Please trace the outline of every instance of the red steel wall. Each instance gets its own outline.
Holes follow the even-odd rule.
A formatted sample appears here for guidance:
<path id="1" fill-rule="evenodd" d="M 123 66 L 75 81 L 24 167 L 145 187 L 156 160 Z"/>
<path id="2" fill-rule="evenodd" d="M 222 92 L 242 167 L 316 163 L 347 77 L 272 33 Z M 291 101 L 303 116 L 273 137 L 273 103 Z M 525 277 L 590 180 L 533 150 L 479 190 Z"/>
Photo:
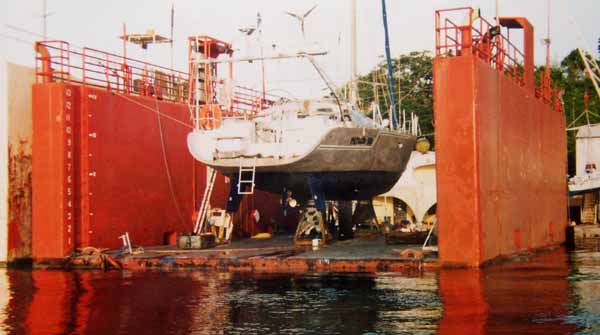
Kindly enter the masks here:
<path id="1" fill-rule="evenodd" d="M 498 257 L 564 242 L 566 223 L 566 154 L 565 121 L 563 113 L 554 110 L 534 97 L 533 93 L 516 84 L 508 77 L 495 71 L 486 63 L 470 55 L 457 57 L 437 57 L 434 62 L 434 78 L 438 203 L 440 261 L 444 264 L 476 266 Z"/>
<path id="2" fill-rule="evenodd" d="M 164 232 L 190 232 L 193 227 L 193 214 L 201 200 L 206 181 L 206 167 L 194 161 L 187 149 L 186 135 L 191 131 L 189 110 L 186 105 L 167 102 L 145 97 L 124 96 L 101 89 L 53 83 L 34 85 L 33 104 L 34 137 L 33 142 L 33 224 L 32 233 L 34 258 L 58 258 L 66 256 L 77 247 L 87 246 L 117 248 L 122 243 L 117 237 L 127 231 L 134 245 L 162 245 Z M 236 220 L 238 236 L 257 233 L 257 228 L 248 224 L 247 213 L 255 203 L 266 221 L 278 214 L 278 196 L 258 192 L 251 198 L 246 200 Z M 230 185 L 224 176 L 218 176 L 211 202 L 212 207 L 224 207 Z"/>
<path id="3" fill-rule="evenodd" d="M 73 251 L 74 245 L 74 227 L 75 207 L 74 194 L 75 190 L 74 167 L 75 160 L 74 155 L 75 151 L 73 139 L 74 135 L 73 118 L 77 91 L 72 86 L 52 84 L 42 86 L 34 85 L 33 92 L 32 184 L 32 255 L 38 255 L 45 258 L 55 255 L 66 255 Z"/>

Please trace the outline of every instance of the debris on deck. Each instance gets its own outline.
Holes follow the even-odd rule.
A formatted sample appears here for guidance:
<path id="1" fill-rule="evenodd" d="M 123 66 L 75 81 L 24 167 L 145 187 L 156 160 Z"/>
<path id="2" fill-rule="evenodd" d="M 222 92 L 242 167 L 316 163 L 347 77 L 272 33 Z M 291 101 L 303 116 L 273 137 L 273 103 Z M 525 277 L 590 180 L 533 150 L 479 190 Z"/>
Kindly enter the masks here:
<path id="1" fill-rule="evenodd" d="M 268 239 L 246 239 L 208 249 L 195 250 L 181 249 L 171 246 L 145 247 L 143 253 L 121 255 L 115 251 L 105 253 L 119 265 L 111 267 L 132 270 L 155 269 L 191 269 L 245 272 L 300 273 L 309 272 L 382 272 L 433 269 L 437 267 L 437 253 L 423 252 L 420 245 L 391 246 L 384 243 L 383 237 L 372 239 L 359 238 L 334 243 L 315 250 L 306 246 L 298 246 L 293 243 L 293 236 L 278 236 Z M 70 258 L 69 264 L 74 267 L 93 267 L 106 269 L 104 261 L 84 254 Z"/>

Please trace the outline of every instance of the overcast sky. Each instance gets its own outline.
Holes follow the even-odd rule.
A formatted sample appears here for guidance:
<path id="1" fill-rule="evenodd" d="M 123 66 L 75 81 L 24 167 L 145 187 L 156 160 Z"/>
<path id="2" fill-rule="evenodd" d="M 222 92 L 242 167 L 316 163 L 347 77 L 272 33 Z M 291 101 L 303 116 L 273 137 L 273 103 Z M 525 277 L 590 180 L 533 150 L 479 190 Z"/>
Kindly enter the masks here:
<path id="1" fill-rule="evenodd" d="M 263 44 L 266 54 L 272 50 L 274 44 L 276 52 L 290 52 L 306 49 L 329 51 L 328 55 L 318 59 L 331 78 L 340 84 L 350 77 L 350 0 L 221 0 L 217 1 L 197 0 L 104 0 L 100 1 L 78 0 L 47 0 L 47 10 L 50 14 L 47 20 L 48 34 L 50 38 L 68 41 L 75 46 L 84 46 L 120 53 L 123 46 L 117 38 L 125 21 L 129 32 L 142 32 L 151 27 L 161 34 L 168 37 L 170 29 L 170 9 L 173 2 L 175 7 L 174 62 L 176 69 L 186 69 L 186 36 L 198 34 L 207 34 L 232 43 L 240 56 L 257 55 L 257 40 L 245 38 L 237 29 L 255 24 L 257 12 L 262 15 Z M 495 15 L 495 0 L 470 1 L 448 0 L 387 0 L 392 56 L 415 50 L 434 50 L 434 13 L 436 9 L 471 6 L 481 9 L 482 15 L 492 20 Z M 600 0 L 551 0 L 552 21 L 551 32 L 553 47 L 551 54 L 553 62 L 558 62 L 572 49 L 580 46 L 596 53 L 596 41 L 599 37 Z M 32 65 L 34 56 L 30 42 L 40 38 L 42 30 L 42 0 L 4 0 L 0 18 L 1 57 L 13 62 Z M 324 86 L 310 65 L 300 60 L 269 61 L 266 66 L 268 89 L 276 93 L 286 92 L 299 98 L 322 95 Z M 365 73 L 382 60 L 384 40 L 380 0 L 358 0 L 358 13 L 359 73 Z M 543 63 L 545 57 L 540 40 L 546 35 L 547 0 L 500 0 L 500 16 L 527 16 L 536 28 L 536 63 Z M 169 46 L 155 46 L 144 54 L 134 46 L 129 46 L 128 55 L 162 65 L 169 66 Z M 253 65 L 239 65 L 236 70 L 236 81 L 247 86 L 260 87 L 260 72 L 257 63 Z M 287 11 L 299 13 L 309 10 L 315 4 L 319 5 L 306 20 L 306 36 L 303 40 L 298 23 L 282 12 Z"/>

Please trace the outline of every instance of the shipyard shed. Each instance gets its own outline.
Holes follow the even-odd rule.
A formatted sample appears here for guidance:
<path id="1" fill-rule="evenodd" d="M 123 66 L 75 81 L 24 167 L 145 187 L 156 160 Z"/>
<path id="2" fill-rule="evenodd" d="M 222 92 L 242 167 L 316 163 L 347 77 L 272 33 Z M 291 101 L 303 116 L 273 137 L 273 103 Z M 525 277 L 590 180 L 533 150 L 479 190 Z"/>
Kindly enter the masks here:
<path id="1" fill-rule="evenodd" d="M 576 175 L 581 176 L 586 174 L 586 165 L 592 165 L 596 167 L 600 166 L 600 144 L 600 125 L 596 124 L 594 125 L 581 126 L 577 131 L 576 138 Z"/>

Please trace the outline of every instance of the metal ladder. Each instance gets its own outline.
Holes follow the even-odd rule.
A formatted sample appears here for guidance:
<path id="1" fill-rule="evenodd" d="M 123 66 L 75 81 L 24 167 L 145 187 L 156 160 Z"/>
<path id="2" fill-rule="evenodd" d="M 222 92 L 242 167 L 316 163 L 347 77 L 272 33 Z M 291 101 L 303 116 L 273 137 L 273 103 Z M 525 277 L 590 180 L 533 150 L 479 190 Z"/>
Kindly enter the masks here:
<path id="1" fill-rule="evenodd" d="M 597 218 L 597 207 L 598 199 L 597 192 L 590 192 L 588 193 L 584 193 L 583 198 L 583 204 L 581 208 L 581 223 L 586 224 L 597 224 L 596 216 Z"/>
<path id="2" fill-rule="evenodd" d="M 256 157 L 254 157 L 252 165 L 248 166 L 244 166 L 244 159 L 240 158 L 239 172 L 238 177 L 238 181 L 237 186 L 238 194 L 253 194 L 255 185 L 256 165 Z M 250 191 L 244 191 L 244 187 L 242 187 L 246 185 L 250 185 Z M 244 179 L 244 175 L 250 174 L 250 179 Z"/>
<path id="3" fill-rule="evenodd" d="M 588 52 L 579 48 L 578 51 L 581 58 L 583 62 L 588 75 L 592 82 L 595 90 L 598 96 L 600 97 L 600 68 L 597 63 L 594 57 Z"/>
<path id="4" fill-rule="evenodd" d="M 195 226 L 193 232 L 196 235 L 200 233 L 204 227 L 204 224 L 206 220 L 210 205 L 210 200 L 216 179 L 216 170 L 211 168 L 208 177 L 208 182 L 205 188 L 202 200 L 198 214 L 196 220 Z"/>

